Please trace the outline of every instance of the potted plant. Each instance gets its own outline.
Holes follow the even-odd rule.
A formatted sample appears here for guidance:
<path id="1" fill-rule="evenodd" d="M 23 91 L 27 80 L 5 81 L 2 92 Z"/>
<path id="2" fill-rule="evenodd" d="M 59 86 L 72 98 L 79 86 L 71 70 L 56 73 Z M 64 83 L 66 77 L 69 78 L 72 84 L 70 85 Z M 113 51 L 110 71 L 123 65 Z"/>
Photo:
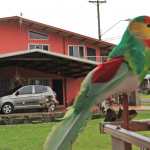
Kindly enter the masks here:
<path id="1" fill-rule="evenodd" d="M 53 105 L 57 106 L 59 102 L 60 101 L 54 100 L 56 101 L 53 101 L 54 97 L 52 95 L 48 95 L 47 98 L 49 101 L 50 105 Z"/>
<path id="2" fill-rule="evenodd" d="M 37 102 L 42 106 L 45 104 L 45 103 L 46 102 L 42 101 Z"/>
<path id="3" fill-rule="evenodd" d="M 24 77 L 23 77 L 18 73 L 16 72 L 15 76 L 12 78 L 11 83 L 11 88 L 13 89 L 18 83 L 22 85 L 23 85 L 22 80 L 26 81 L 25 80 Z"/>
<path id="4" fill-rule="evenodd" d="M 48 95 L 47 98 L 49 100 L 51 100 L 55 98 L 51 95 Z"/>
<path id="5" fill-rule="evenodd" d="M 113 98 L 112 101 L 114 104 L 116 100 Z"/>
<path id="6" fill-rule="evenodd" d="M 110 104 L 110 105 L 114 105 L 115 99 L 112 97 L 109 98 Z"/>
<path id="7" fill-rule="evenodd" d="M 48 108 L 49 104 L 50 103 L 45 103 L 45 107 Z"/>
<path id="8" fill-rule="evenodd" d="M 57 106 L 59 102 L 60 101 L 54 101 L 54 105 Z"/>

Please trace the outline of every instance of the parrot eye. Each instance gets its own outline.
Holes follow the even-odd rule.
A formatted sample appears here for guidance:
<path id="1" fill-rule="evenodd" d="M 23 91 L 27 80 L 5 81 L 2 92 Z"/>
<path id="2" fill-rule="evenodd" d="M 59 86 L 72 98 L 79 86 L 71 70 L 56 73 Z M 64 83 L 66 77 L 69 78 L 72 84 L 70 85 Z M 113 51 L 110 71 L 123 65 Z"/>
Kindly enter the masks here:
<path id="1" fill-rule="evenodd" d="M 150 27 L 150 24 L 147 24 L 147 27 Z"/>

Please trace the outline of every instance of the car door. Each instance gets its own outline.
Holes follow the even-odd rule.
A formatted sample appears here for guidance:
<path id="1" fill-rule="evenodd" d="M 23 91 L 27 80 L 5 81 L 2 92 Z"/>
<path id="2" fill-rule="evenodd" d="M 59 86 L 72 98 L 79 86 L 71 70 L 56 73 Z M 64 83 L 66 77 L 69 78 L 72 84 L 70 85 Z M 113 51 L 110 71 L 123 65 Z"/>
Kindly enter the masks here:
<path id="1" fill-rule="evenodd" d="M 41 108 L 42 106 L 38 103 L 41 101 L 46 101 L 45 94 L 44 95 L 45 91 L 45 90 L 44 86 L 39 85 L 35 85 L 34 88 L 34 96 L 33 94 L 34 100 L 34 106 L 37 108 Z"/>
<path id="2" fill-rule="evenodd" d="M 19 94 L 18 92 L 17 99 L 15 101 L 16 108 L 17 107 L 22 107 L 29 108 L 33 107 L 33 99 L 32 88 L 34 87 L 30 86 L 25 86 L 18 90 Z"/>

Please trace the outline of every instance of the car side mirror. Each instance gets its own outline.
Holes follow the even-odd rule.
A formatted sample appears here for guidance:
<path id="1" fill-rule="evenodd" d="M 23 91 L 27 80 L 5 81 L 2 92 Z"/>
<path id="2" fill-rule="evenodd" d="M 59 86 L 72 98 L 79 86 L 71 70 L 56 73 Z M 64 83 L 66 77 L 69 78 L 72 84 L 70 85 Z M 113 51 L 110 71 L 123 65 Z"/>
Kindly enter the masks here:
<path id="1" fill-rule="evenodd" d="M 17 97 L 19 95 L 19 91 L 18 90 L 15 94 Z"/>

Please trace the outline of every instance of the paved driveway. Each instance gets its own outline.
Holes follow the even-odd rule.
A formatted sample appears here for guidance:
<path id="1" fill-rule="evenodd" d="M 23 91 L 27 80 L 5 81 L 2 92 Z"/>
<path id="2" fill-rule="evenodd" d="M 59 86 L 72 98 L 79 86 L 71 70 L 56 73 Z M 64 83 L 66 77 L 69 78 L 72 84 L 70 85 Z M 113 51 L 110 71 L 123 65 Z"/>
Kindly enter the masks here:
<path id="1" fill-rule="evenodd" d="M 150 99 L 141 99 L 141 102 L 144 103 L 150 103 Z"/>

